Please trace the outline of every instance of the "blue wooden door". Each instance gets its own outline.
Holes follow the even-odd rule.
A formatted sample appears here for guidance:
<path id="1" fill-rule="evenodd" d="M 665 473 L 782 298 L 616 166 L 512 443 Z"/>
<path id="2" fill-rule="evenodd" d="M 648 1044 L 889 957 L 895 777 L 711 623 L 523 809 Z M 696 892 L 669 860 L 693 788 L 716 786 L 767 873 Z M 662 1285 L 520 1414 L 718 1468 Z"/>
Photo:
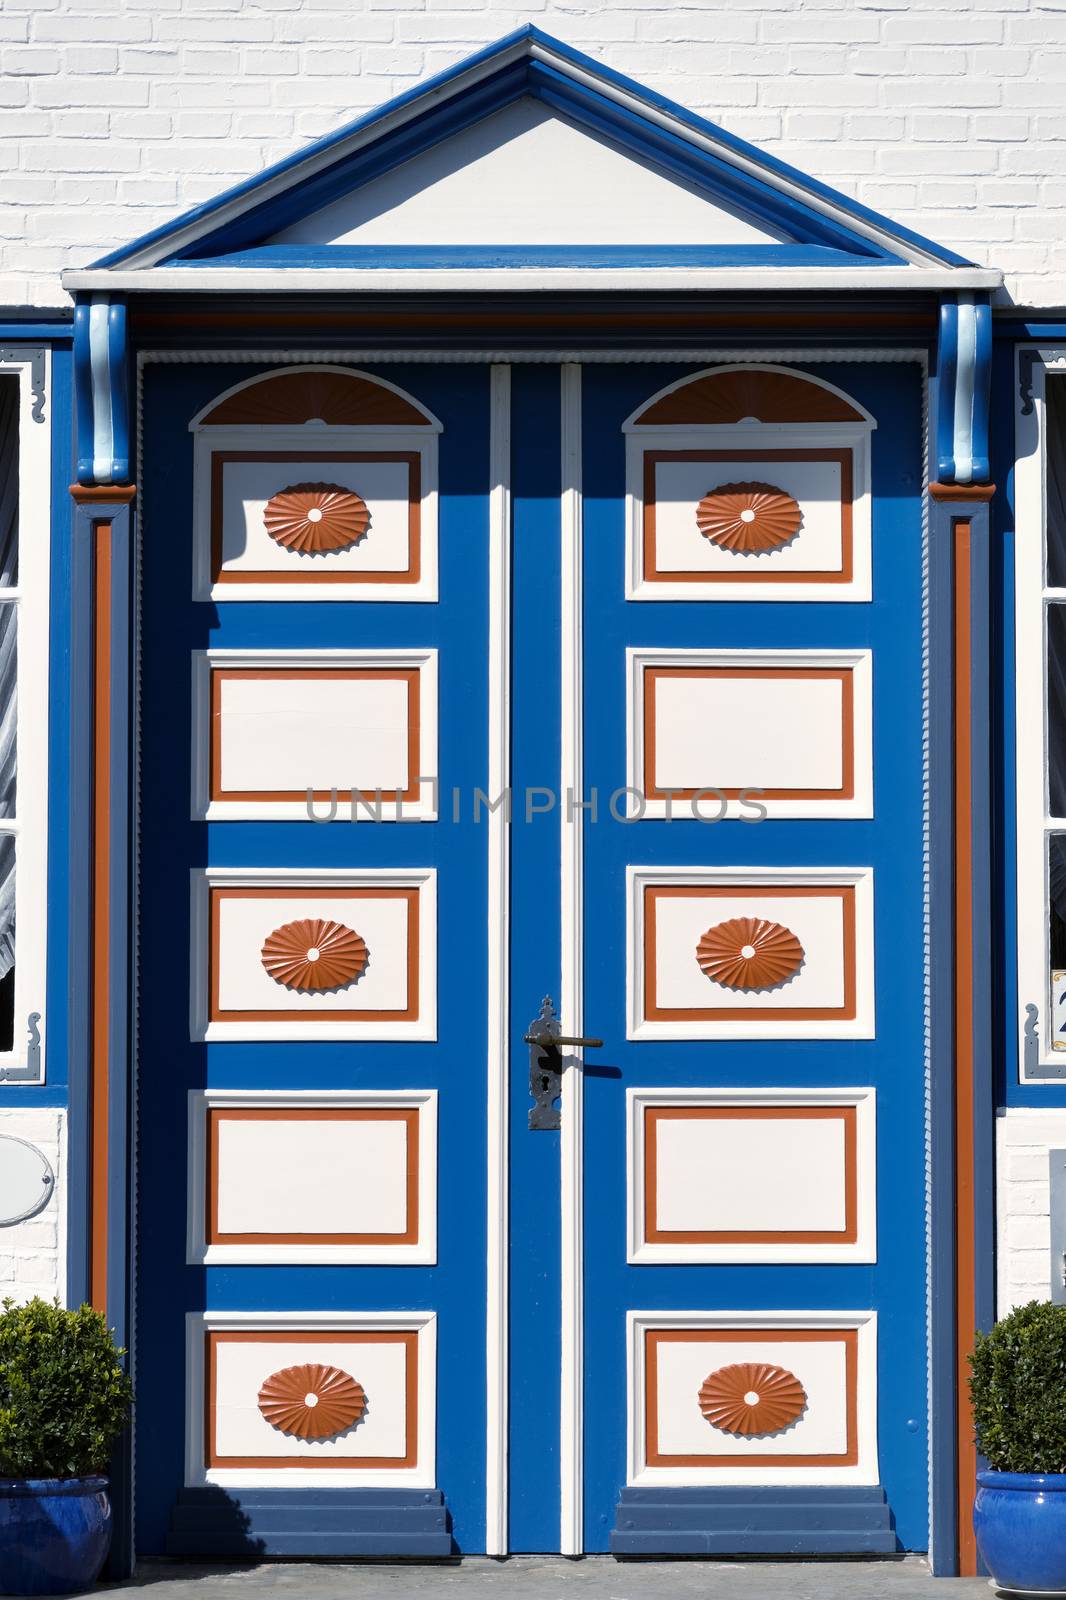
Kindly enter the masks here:
<path id="1" fill-rule="evenodd" d="M 922 375 L 917 364 L 859 362 L 787 370 L 755 362 L 739 368 L 585 367 L 582 379 L 583 580 L 580 722 L 585 797 L 598 790 L 599 816 L 584 812 L 581 865 L 570 882 L 585 929 L 579 1031 L 605 1040 L 585 1055 L 581 1144 L 562 1174 L 583 1199 L 582 1272 L 562 1310 L 584 1341 L 572 1422 L 581 1432 L 583 1499 L 574 1474 L 572 1516 L 585 1547 L 624 1553 L 925 1548 L 927 1542 L 926 1017 L 924 945 Z"/>
<path id="2" fill-rule="evenodd" d="M 144 1553 L 400 1554 L 614 1549 L 621 1554 L 924 1548 L 927 1540 L 923 576 L 921 372 L 911 363 L 685 368 L 641 364 L 274 368 L 213 363 L 146 366 L 141 619 L 137 1542 Z M 528 1032 L 548 994 L 539 1025 L 603 1045 L 562 1048 L 560 1093 L 531 1118 Z"/>
<path id="3" fill-rule="evenodd" d="M 141 1552 L 437 1555 L 485 1545 L 485 1205 L 484 1029 L 486 952 L 484 831 L 462 816 L 444 826 L 438 795 L 485 786 L 489 369 L 405 367 L 402 391 L 387 374 L 210 363 L 146 368 L 141 621 L 137 1518 Z"/>

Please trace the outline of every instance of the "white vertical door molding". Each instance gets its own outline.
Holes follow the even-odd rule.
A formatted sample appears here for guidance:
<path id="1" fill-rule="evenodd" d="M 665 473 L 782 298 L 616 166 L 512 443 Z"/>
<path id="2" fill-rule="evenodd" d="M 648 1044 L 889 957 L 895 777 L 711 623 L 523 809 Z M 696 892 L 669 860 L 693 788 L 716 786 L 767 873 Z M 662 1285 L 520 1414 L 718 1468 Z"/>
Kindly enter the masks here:
<path id="1" fill-rule="evenodd" d="M 560 1015 L 564 1032 L 579 1037 L 583 1029 L 583 809 L 575 803 L 583 800 L 582 633 L 581 367 L 566 363 L 561 370 L 562 495 L 561 500 L 561 971 Z M 560 1454 L 560 1551 L 567 1556 L 583 1552 L 583 1084 L 580 1049 L 569 1053 L 573 1068 L 563 1074 L 560 1099 L 561 1325 Z"/>
<path id="2" fill-rule="evenodd" d="M 508 1553 L 509 1214 L 508 1143 L 510 820 L 503 807 L 489 807 L 487 823 L 488 881 L 487 1087 L 486 1092 L 487 1150 L 486 1425 L 486 1554 L 499 1557 Z M 490 375 L 489 631 L 488 658 L 488 745 L 487 776 L 490 801 L 503 793 L 510 780 L 511 529 L 510 449 L 510 366 L 493 365 Z"/>

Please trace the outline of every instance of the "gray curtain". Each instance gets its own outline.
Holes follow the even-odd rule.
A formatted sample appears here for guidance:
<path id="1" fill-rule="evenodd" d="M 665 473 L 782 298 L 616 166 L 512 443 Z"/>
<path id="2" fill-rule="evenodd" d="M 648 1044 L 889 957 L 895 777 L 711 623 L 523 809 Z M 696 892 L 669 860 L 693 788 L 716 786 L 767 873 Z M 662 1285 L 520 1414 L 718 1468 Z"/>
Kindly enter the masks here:
<path id="1" fill-rule="evenodd" d="M 19 384 L 16 378 L 0 379 L 0 593 L 18 583 Z M 0 818 L 14 818 L 16 811 L 17 638 L 18 604 L 0 602 Z M 7 976 L 15 962 L 15 840 L 9 835 L 0 835 L 0 979 Z"/>
<path id="2" fill-rule="evenodd" d="M 1047 606 L 1047 689 L 1048 711 L 1048 780 L 1050 815 L 1057 817 L 1066 816 L 1066 604 L 1052 603 Z"/>
<path id="3" fill-rule="evenodd" d="M 19 382 L 15 377 L 0 377 L 0 589 L 16 585 L 18 581 L 18 496 L 19 462 Z"/>

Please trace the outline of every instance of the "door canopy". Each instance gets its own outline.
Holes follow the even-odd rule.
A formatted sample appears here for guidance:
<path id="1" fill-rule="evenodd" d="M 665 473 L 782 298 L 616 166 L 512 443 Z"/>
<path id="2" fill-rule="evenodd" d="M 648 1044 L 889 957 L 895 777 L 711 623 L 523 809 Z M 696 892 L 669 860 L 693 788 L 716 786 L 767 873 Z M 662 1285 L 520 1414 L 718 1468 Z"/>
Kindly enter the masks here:
<path id="1" fill-rule="evenodd" d="M 822 291 L 931 291 L 943 297 L 938 369 L 948 377 L 937 416 L 940 478 L 964 483 L 987 476 L 985 385 L 991 344 L 989 298 L 1003 276 L 891 221 L 529 25 L 298 153 L 87 267 L 66 271 L 63 285 L 76 296 L 75 355 L 79 415 L 78 483 L 125 483 L 130 475 L 125 298 L 131 293 L 261 294 L 513 291 Z"/>
<path id="2" fill-rule="evenodd" d="M 529 25 L 338 131 L 64 280 L 71 290 L 243 286 L 310 287 L 339 287 L 409 287 L 429 276 L 434 287 L 509 286 L 750 286 L 766 271 L 802 287 L 859 285 L 990 288 L 1001 278 L 876 213 Z"/>

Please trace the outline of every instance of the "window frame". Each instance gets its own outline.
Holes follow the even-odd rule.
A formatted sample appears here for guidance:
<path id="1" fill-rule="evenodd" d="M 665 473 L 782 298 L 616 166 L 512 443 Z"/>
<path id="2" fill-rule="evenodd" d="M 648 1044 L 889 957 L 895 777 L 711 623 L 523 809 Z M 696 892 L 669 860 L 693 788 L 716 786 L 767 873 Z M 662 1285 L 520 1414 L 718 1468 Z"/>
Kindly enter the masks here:
<path id="1" fill-rule="evenodd" d="M 13 835 L 16 849 L 16 953 L 13 1049 L 0 1054 L 0 1084 L 45 1083 L 47 943 L 48 791 L 50 581 L 52 516 L 51 351 L 27 346 L 0 351 L 0 377 L 14 374 L 19 379 L 19 439 L 18 586 L 2 593 L 0 603 L 18 606 L 16 674 L 16 798 L 14 818 L 0 819 L 0 833 Z M 29 1016 L 38 1015 L 39 1044 L 30 1050 Z M 39 374 L 43 363 L 45 405 L 41 405 Z"/>

